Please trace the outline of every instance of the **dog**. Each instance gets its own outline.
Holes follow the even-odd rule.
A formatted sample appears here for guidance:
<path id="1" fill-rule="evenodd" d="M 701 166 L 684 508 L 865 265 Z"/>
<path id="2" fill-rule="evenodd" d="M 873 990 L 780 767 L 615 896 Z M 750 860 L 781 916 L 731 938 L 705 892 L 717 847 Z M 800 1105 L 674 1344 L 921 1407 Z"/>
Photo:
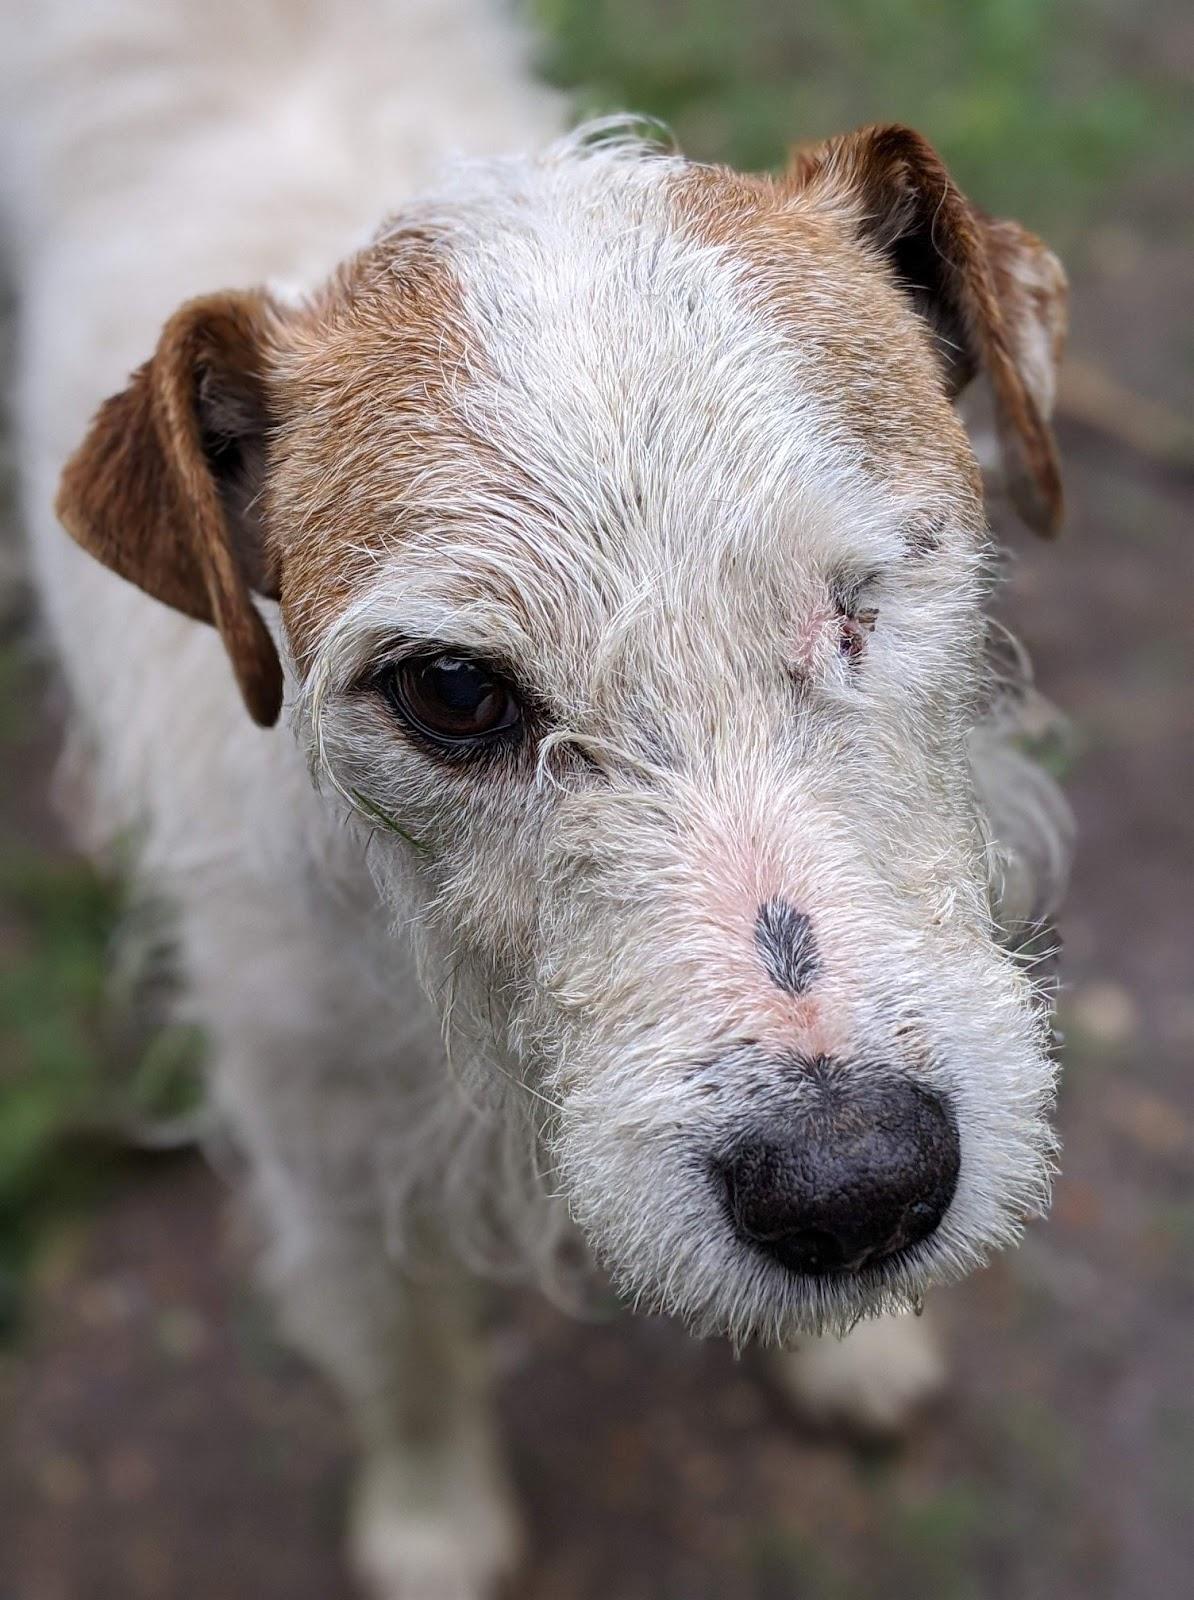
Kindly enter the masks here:
<path id="1" fill-rule="evenodd" d="M 596 1264 L 628 1304 L 677 1316 L 696 1333 L 773 1346 L 783 1383 L 814 1413 L 893 1427 L 939 1378 L 935 1348 L 913 1311 L 931 1285 L 966 1274 L 1046 1207 L 1055 1153 L 1048 994 L 1009 944 L 1050 917 L 1064 882 L 1069 820 L 1052 782 L 1018 751 L 1016 690 L 993 665 L 985 614 L 993 567 L 981 474 L 953 401 L 979 375 L 989 393 L 1006 494 L 1026 525 L 1046 536 L 1060 523 L 1062 490 L 1048 421 L 1066 316 L 1063 269 L 1039 239 L 967 202 L 926 140 L 902 127 L 874 127 L 799 150 L 778 177 L 695 163 L 629 123 L 568 128 L 563 102 L 533 81 L 526 38 L 492 0 L 208 0 L 45 0 L 9 9 L 5 200 L 20 292 L 16 422 L 35 577 L 89 764 L 91 837 L 135 837 L 140 878 L 174 905 L 191 1009 L 210 1039 L 210 1090 L 270 1239 L 263 1266 L 292 1337 L 345 1393 L 364 1450 L 350 1549 L 363 1583 L 392 1600 L 482 1600 L 517 1562 L 518 1520 L 490 1423 L 470 1285 L 474 1272 L 522 1276 L 567 1299 Z"/>

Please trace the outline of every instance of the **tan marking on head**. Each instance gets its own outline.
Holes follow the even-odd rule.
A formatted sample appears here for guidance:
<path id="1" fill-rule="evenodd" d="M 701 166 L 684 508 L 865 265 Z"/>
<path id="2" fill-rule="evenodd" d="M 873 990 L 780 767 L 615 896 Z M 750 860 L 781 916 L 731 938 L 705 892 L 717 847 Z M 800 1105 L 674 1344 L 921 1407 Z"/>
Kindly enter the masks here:
<path id="1" fill-rule="evenodd" d="M 964 432 L 945 393 L 940 370 L 925 327 L 875 258 L 836 211 L 813 202 L 788 180 L 739 174 L 722 167 L 694 167 L 675 183 L 675 201 L 681 221 L 702 240 L 738 255 L 754 287 L 761 289 L 805 358 L 800 377 L 830 399 L 857 449 L 860 464 L 880 482 L 913 492 L 931 466 L 939 474 L 944 451 L 962 489 L 976 489 L 978 480 Z"/>
<path id="2" fill-rule="evenodd" d="M 1059 465 L 1048 422 L 1052 389 L 1032 356 L 1036 316 L 1029 297 L 1017 290 L 1016 279 L 1028 277 L 1051 297 L 1050 330 L 1057 335 L 1051 357 L 1059 356 L 1064 320 L 1064 274 L 1058 262 L 1037 239 L 1014 223 L 993 222 L 965 200 L 932 145 L 913 130 L 893 124 L 862 129 L 797 154 L 790 178 L 800 191 L 842 211 L 871 249 L 886 260 L 932 329 L 951 393 L 957 394 L 980 368 L 990 384 L 1009 493 L 1022 520 L 1037 533 L 1050 536 L 1059 529 L 1063 507 Z"/>
<path id="3" fill-rule="evenodd" d="M 281 423 L 274 440 L 265 514 L 277 556 L 283 619 L 299 665 L 306 663 L 330 622 L 340 614 L 385 553 L 400 544 L 414 485 L 428 465 L 428 449 L 437 434 L 446 442 L 456 427 L 449 396 L 453 371 L 480 353 L 466 347 L 458 288 L 431 239 L 406 233 L 371 246 L 343 267 L 295 323 L 277 374 Z"/>
<path id="4" fill-rule="evenodd" d="M 985 218 L 966 202 L 929 144 L 909 129 L 879 126 L 800 152 L 784 178 L 747 177 L 716 167 L 691 168 L 675 185 L 677 213 L 700 237 L 740 253 L 755 281 L 763 285 L 803 347 L 825 358 L 807 365 L 808 382 L 823 370 L 827 390 L 841 397 L 843 422 L 862 444 L 868 469 L 897 480 L 948 461 L 966 484 L 977 492 L 978 471 L 949 401 L 981 366 L 992 385 L 1009 489 L 1022 518 L 1039 533 L 1055 532 L 1061 517 L 1061 487 L 1055 451 L 1047 423 L 1065 326 L 1065 277 L 1054 255 L 1018 224 Z"/>

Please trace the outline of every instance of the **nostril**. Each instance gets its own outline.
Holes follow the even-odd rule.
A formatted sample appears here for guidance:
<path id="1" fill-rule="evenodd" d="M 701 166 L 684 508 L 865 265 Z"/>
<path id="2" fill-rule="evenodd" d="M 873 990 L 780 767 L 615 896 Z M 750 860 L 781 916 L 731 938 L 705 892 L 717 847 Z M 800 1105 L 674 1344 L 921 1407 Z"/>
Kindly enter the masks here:
<path id="1" fill-rule="evenodd" d="M 854 1270 L 928 1238 L 940 1223 L 953 1197 L 960 1165 L 960 1151 L 954 1118 L 944 1100 L 927 1089 L 904 1078 L 874 1079 L 843 1088 L 839 1077 L 830 1090 L 824 1081 L 795 1107 L 789 1120 L 740 1142 L 719 1165 L 730 1218 L 739 1237 L 762 1250 L 791 1271 L 815 1274 Z"/>
<path id="2" fill-rule="evenodd" d="M 771 1252 L 788 1270 L 816 1275 L 843 1270 L 848 1264 L 841 1239 L 831 1233 L 817 1229 L 806 1229 L 787 1235 L 773 1244 Z"/>

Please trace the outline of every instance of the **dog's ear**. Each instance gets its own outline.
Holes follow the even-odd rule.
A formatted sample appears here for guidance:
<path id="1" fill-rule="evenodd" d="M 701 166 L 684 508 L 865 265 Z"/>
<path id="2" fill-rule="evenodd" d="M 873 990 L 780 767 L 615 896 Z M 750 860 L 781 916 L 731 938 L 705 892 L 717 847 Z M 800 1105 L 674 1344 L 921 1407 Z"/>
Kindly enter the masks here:
<path id="1" fill-rule="evenodd" d="M 883 256 L 934 332 L 949 390 L 955 396 L 981 368 L 989 379 L 1009 494 L 1023 521 L 1047 537 L 1057 532 L 1062 516 L 1062 493 L 1057 454 L 1049 423 L 1066 321 L 1066 279 L 1060 263 L 1041 241 L 1015 223 L 987 218 L 966 201 L 931 145 L 911 129 L 879 125 L 794 153 L 791 177 L 799 190 L 847 215 L 854 232 Z"/>
<path id="2" fill-rule="evenodd" d="M 255 506 L 264 476 L 269 413 L 265 368 L 268 348 L 280 325 L 280 313 L 263 293 L 217 295 L 187 303 L 166 323 L 155 353 L 132 377 L 127 387 L 104 403 L 62 476 L 56 510 L 66 529 L 85 550 L 160 601 L 219 629 L 249 713 L 264 727 L 276 722 L 282 702 L 282 672 L 276 648 L 250 594 L 278 598 L 278 576 Z"/>

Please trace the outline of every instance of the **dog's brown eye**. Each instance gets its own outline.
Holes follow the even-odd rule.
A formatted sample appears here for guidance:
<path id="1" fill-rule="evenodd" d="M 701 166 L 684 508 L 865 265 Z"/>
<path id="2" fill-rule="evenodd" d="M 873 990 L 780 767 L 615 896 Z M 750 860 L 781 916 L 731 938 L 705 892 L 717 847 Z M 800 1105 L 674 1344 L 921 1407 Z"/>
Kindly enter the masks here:
<path id="1" fill-rule="evenodd" d="M 523 714 L 516 694 L 500 676 L 480 662 L 448 654 L 412 658 L 389 667 L 379 680 L 381 689 L 400 716 L 420 732 L 437 741 L 455 743 L 481 740 L 517 726 Z"/>

